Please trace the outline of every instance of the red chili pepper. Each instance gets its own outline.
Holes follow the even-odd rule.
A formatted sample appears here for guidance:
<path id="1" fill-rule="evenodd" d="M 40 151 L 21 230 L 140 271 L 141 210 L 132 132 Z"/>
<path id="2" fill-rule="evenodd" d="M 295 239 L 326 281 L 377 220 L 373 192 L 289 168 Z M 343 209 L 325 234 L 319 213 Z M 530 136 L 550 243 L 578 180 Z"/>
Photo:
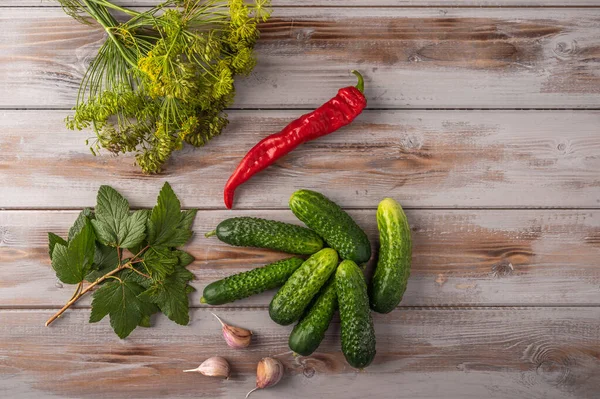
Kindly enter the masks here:
<path id="1" fill-rule="evenodd" d="M 359 78 L 356 87 L 352 86 L 340 89 L 337 95 L 316 110 L 302 116 L 288 125 L 280 132 L 266 137 L 254 146 L 245 156 L 227 182 L 224 191 L 224 200 L 227 208 L 232 209 L 235 189 L 255 174 L 266 168 L 301 144 L 333 132 L 350 123 L 362 112 L 366 105 L 366 99 L 363 94 L 364 88 L 364 79 L 358 71 L 351 71 Z"/>

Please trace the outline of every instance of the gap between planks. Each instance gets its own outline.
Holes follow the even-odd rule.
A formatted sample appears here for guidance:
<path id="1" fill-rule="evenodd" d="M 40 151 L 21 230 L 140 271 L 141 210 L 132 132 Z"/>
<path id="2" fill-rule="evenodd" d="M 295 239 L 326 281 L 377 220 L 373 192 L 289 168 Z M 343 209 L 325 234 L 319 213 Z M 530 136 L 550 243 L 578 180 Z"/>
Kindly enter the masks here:
<path id="1" fill-rule="evenodd" d="M 554 210 L 595 211 L 600 209 L 600 206 L 596 207 L 572 207 L 550 206 L 534 206 L 512 207 L 477 206 L 469 207 L 438 207 L 434 206 L 426 207 L 421 206 L 417 207 L 409 206 L 403 206 L 403 209 L 414 211 L 471 211 L 475 210 L 488 211 L 520 211 L 543 210 Z M 94 208 L 92 207 L 72 207 L 50 208 L 24 207 L 26 208 L 10 207 L 0 207 L 0 212 L 68 212 L 81 211 L 85 208 Z M 290 207 L 269 207 L 265 208 L 249 207 L 237 207 L 231 212 L 240 211 L 287 211 Z M 199 211 L 216 212 L 225 211 L 226 209 L 222 207 L 208 207 L 204 208 L 182 207 L 181 210 L 198 209 Z M 369 207 L 361 207 L 343 206 L 343 210 L 362 211 L 372 211 L 377 210 L 377 206 Z M 151 209 L 146 207 L 139 208 L 131 205 L 130 210 Z"/>
<path id="2" fill-rule="evenodd" d="M 480 305 L 474 304 L 450 305 L 420 306 L 408 306 L 400 305 L 396 307 L 394 311 L 398 310 L 419 311 L 433 311 L 446 310 L 448 311 L 459 310 L 529 310 L 537 308 L 558 308 L 562 309 L 569 308 L 600 308 L 599 304 L 571 303 L 553 303 L 512 305 L 492 304 L 487 303 Z M 263 310 L 268 311 L 269 305 L 245 305 L 241 306 L 215 305 L 203 305 L 193 304 L 188 307 L 195 310 L 208 310 L 212 312 L 219 310 L 226 311 Z M 0 306 L 0 312 L 11 311 L 21 312 L 36 311 L 54 311 L 62 308 L 62 306 L 23 306 L 16 305 L 12 306 Z M 88 305 L 74 305 L 66 310 L 64 314 L 75 311 L 89 311 L 92 307 Z"/>
<path id="3" fill-rule="evenodd" d="M 410 0 L 398 0 L 360 1 L 325 0 L 301 3 L 292 0 L 274 1 L 272 6 L 273 9 L 284 8 L 337 8 L 354 9 L 378 7 L 379 8 L 413 8 L 417 9 L 424 8 L 449 8 L 456 9 L 483 8 L 500 9 L 541 8 L 547 9 L 552 8 L 561 9 L 584 8 L 600 8 L 600 0 L 587 0 L 571 1 L 571 4 L 565 4 L 559 0 L 475 0 L 468 1 L 462 0 L 433 1 L 417 3 Z M 62 8 L 58 4 L 40 1 L 2 0 L 6 3 L 0 4 L 0 8 Z M 127 7 L 152 7 L 161 1 L 114 1 L 115 4 Z"/>
<path id="4" fill-rule="evenodd" d="M 465 111 L 469 112 L 490 111 L 506 111 L 510 112 L 523 111 L 548 111 L 559 112 L 563 111 L 568 112 L 576 111 L 583 112 L 600 111 L 600 108 L 593 107 L 575 108 L 562 107 L 552 108 L 529 107 L 509 108 L 503 108 L 483 107 L 479 108 L 449 107 L 406 108 L 398 107 L 388 108 L 372 107 L 368 107 L 363 111 L 380 111 L 384 112 L 391 111 L 405 111 L 409 112 L 416 111 L 452 111 L 461 112 Z M 315 107 L 293 108 L 255 107 L 229 107 L 225 111 L 293 111 L 302 112 L 315 110 Z M 10 107 L 0 107 L 0 111 L 72 111 L 74 108 L 64 107 L 24 107 L 20 106 Z"/>

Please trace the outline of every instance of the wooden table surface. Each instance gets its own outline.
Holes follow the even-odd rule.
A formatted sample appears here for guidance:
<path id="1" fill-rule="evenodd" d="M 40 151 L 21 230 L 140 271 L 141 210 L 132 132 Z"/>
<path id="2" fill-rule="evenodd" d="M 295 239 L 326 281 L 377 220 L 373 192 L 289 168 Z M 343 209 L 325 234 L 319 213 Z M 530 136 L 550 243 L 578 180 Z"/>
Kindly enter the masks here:
<path id="1" fill-rule="evenodd" d="M 274 17 L 262 27 L 256 71 L 237 83 L 238 93 L 227 130 L 203 149 L 185 149 L 172 157 L 165 174 L 142 176 L 131 157 L 93 157 L 83 142 L 89 134 L 66 131 L 63 121 L 73 107 L 80 78 L 104 35 L 98 27 L 78 24 L 52 2 L 37 0 L 1 0 L 0 15 L 0 398 L 240 398 L 254 386 L 255 364 L 262 357 L 275 354 L 287 365 L 287 376 L 277 387 L 253 394 L 258 398 L 600 398 L 600 0 L 274 0 Z M 282 254 L 261 250 L 233 248 L 202 237 L 222 219 L 234 215 L 255 215 L 293 222 L 286 200 L 298 188 L 318 189 L 348 209 L 377 245 L 375 211 L 378 201 L 389 195 L 405 205 L 414 236 L 413 268 L 406 295 L 397 310 L 387 315 L 375 315 L 378 354 L 372 366 L 360 373 L 347 366 L 339 349 L 339 322 L 336 317 L 319 352 L 310 357 L 293 357 L 286 344 L 291 327 L 279 327 L 269 320 L 267 308 L 272 292 L 216 309 L 199 305 L 199 291 L 212 280 L 281 258 Z M 186 207 L 200 207 L 194 227 L 196 234 L 188 249 L 197 259 L 190 267 L 196 276 L 189 327 L 178 326 L 161 316 L 154 319 L 154 328 L 137 330 L 126 340 L 117 339 L 106 321 L 88 325 L 89 299 L 82 301 L 48 329 L 43 322 L 70 298 L 73 288 L 58 283 L 47 256 L 46 231 L 65 234 L 80 208 L 94 205 L 98 186 L 108 183 L 123 193 L 135 207 L 151 207 L 164 180 L 170 182 Z M 256 141 L 330 98 L 338 89 L 355 81 L 348 71 L 356 67 L 365 74 L 369 107 L 349 128 L 301 147 L 239 189 L 236 211 L 225 211 L 220 190 L 237 161 Z M 211 310 L 232 323 L 254 330 L 254 346 L 237 351 L 226 348 Z M 218 353 L 231 361 L 235 375 L 228 382 L 180 372 Z M 153 0 L 122 0 L 121 4 L 147 6 Z"/>

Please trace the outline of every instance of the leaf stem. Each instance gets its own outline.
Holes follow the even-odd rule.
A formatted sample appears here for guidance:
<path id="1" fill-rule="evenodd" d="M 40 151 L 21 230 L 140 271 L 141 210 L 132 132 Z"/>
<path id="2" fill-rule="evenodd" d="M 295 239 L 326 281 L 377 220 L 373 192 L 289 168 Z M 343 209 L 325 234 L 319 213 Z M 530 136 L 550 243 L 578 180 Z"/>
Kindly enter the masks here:
<path id="1" fill-rule="evenodd" d="M 150 247 L 146 246 L 135 255 L 130 261 L 123 265 L 121 265 L 119 259 L 119 266 L 110 272 L 99 278 L 84 289 L 82 291 L 81 288 L 84 282 L 80 282 L 77 290 L 75 295 L 55 314 L 50 318 L 48 320 L 45 324 L 46 328 L 48 326 L 58 318 L 70 307 L 79 300 L 79 299 L 93 288 L 104 281 L 109 278 L 113 278 L 113 276 L 126 268 L 131 267 L 132 261 L 133 261 L 143 254 L 144 251 Z"/>
<path id="2" fill-rule="evenodd" d="M 131 266 L 127 266 L 127 268 L 144 277 L 148 279 L 151 279 L 151 276 L 140 271 L 136 269 L 130 265 Z"/>
<path id="3" fill-rule="evenodd" d="M 141 249 L 138 253 L 133 256 L 128 263 L 132 263 L 147 250 L 150 246 L 151 245 L 146 245 L 145 247 Z"/>
<path id="4" fill-rule="evenodd" d="M 83 296 L 93 288 L 99 284 L 103 282 L 108 278 L 121 271 L 127 266 L 125 265 L 118 267 L 105 275 L 99 278 L 94 282 L 80 292 L 76 295 L 70 300 L 54 315 L 45 323 L 45 326 L 49 326 L 52 322 L 62 315 L 63 313 Z"/>
<path id="5" fill-rule="evenodd" d="M 118 280 L 122 285 L 123 283 L 123 279 L 122 281 L 119 277 L 113 276 L 109 276 L 106 278 L 110 278 Z"/>
<path id="6" fill-rule="evenodd" d="M 83 281 L 81 281 L 77 286 L 77 287 L 73 295 L 70 300 L 71 300 L 77 296 L 80 292 L 82 288 L 83 284 Z"/>

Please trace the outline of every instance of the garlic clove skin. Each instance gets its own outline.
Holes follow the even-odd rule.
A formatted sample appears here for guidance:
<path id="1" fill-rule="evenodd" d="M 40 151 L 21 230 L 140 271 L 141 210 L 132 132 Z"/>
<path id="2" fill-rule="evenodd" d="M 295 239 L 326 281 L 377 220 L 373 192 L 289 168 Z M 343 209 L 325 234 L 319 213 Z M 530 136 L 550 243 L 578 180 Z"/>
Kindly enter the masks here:
<path id="1" fill-rule="evenodd" d="M 283 376 L 284 372 L 284 367 L 282 363 L 278 360 L 270 357 L 266 357 L 259 362 L 257 368 L 257 376 L 256 385 L 259 389 L 263 389 L 272 386 L 276 384 L 280 381 Z"/>
<path id="2" fill-rule="evenodd" d="M 275 385 L 280 381 L 283 376 L 285 372 L 283 364 L 279 360 L 269 357 L 261 359 L 257 366 L 257 370 L 256 387 L 247 394 L 246 399 L 253 392 L 258 389 L 263 389 Z"/>
<path id="3" fill-rule="evenodd" d="M 228 346 L 235 349 L 239 349 L 248 347 L 250 345 L 252 337 L 252 332 L 248 330 L 243 328 L 225 325 L 223 327 L 223 335 L 226 342 Z"/>
<path id="4" fill-rule="evenodd" d="M 210 377 L 219 377 L 228 379 L 230 375 L 231 371 L 230 366 L 226 359 L 220 356 L 216 356 L 205 360 L 198 368 L 194 369 L 184 370 L 184 372 L 197 372 Z"/>
<path id="5" fill-rule="evenodd" d="M 248 347 L 250 345 L 252 337 L 252 331 L 239 327 L 229 325 L 223 322 L 216 314 L 212 313 L 217 319 L 221 323 L 222 327 L 223 336 L 228 346 L 235 349 L 240 349 Z"/>

